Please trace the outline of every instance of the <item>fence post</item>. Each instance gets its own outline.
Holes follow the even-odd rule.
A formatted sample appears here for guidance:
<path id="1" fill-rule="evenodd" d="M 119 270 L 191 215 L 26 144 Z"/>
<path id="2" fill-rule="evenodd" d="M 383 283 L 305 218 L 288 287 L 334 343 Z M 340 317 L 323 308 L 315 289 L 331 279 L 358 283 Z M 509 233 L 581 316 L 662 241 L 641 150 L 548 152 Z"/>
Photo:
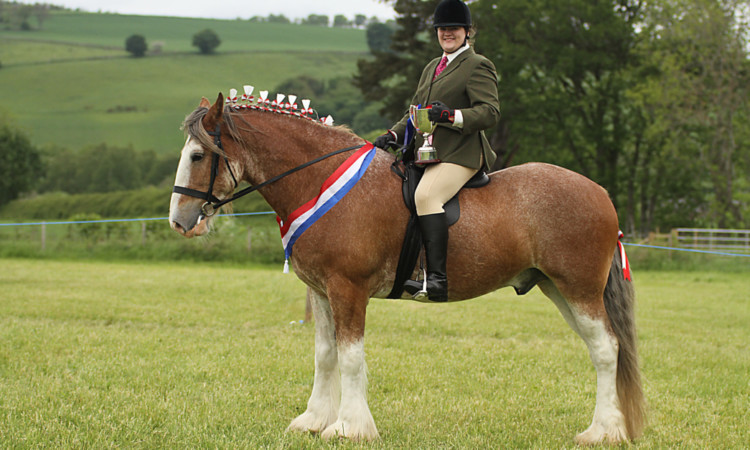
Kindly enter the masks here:
<path id="1" fill-rule="evenodd" d="M 672 229 L 669 234 L 668 241 L 668 248 L 669 246 L 668 254 L 668 258 L 671 262 L 672 258 L 672 249 L 674 246 L 673 244 L 678 241 L 676 238 L 677 233 L 677 229 Z"/>
<path id="2" fill-rule="evenodd" d="M 247 235 L 247 251 L 249 252 L 251 251 L 252 243 L 252 230 L 249 226 L 248 228 Z"/>
<path id="3" fill-rule="evenodd" d="M 147 232 L 146 231 L 146 223 L 145 221 L 141 221 L 141 245 L 144 246 L 146 245 Z"/>
<path id="4" fill-rule="evenodd" d="M 46 250 L 46 222 L 42 222 L 41 227 L 41 250 L 44 251 Z"/>

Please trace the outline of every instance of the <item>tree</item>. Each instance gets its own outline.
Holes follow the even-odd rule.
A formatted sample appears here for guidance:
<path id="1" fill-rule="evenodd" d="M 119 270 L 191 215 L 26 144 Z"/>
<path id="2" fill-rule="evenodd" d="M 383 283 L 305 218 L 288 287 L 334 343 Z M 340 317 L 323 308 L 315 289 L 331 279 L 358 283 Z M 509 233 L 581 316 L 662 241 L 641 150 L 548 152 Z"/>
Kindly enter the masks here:
<path id="1" fill-rule="evenodd" d="M 367 21 L 367 17 L 365 15 L 361 14 L 357 14 L 356 16 L 355 14 L 354 24 L 357 28 L 361 28 L 366 25 Z"/>
<path id="2" fill-rule="evenodd" d="M 748 142 L 738 130 L 747 123 L 750 74 L 748 63 L 747 37 L 750 30 L 747 23 L 748 2 L 735 0 L 665 0 L 648 8 L 643 31 L 643 49 L 658 76 L 650 78 L 635 90 L 644 107 L 651 115 L 651 129 L 654 137 L 667 143 L 674 154 L 678 154 L 698 167 L 692 180 L 697 189 L 707 188 L 703 204 L 695 209 L 705 220 L 704 225 L 724 228 L 746 226 L 742 211 L 749 207 L 736 199 L 739 189 L 736 182 L 747 182 L 741 169 L 746 162 L 740 151 L 743 146 L 747 149 Z"/>
<path id="3" fill-rule="evenodd" d="M 619 198 L 621 177 L 618 170 L 629 145 L 627 102 L 624 95 L 629 82 L 630 71 L 636 63 L 631 52 L 635 42 L 635 26 L 639 19 L 640 4 L 638 0 L 615 0 L 596 2 L 577 0 L 562 2 L 555 0 L 496 0 L 475 3 L 472 11 L 479 31 L 476 42 L 477 50 L 494 61 L 501 79 L 499 88 L 503 118 L 491 141 L 499 154 L 521 152 L 527 159 L 546 160 L 571 168 L 593 179 L 609 190 L 616 205 Z"/>
<path id="4" fill-rule="evenodd" d="M 393 28 L 386 24 L 380 23 L 372 23 L 367 26 L 366 33 L 367 41 L 370 51 L 374 54 L 391 51 L 392 36 L 394 32 Z"/>
<path id="5" fill-rule="evenodd" d="M 33 14 L 36 18 L 40 29 L 42 29 L 44 23 L 49 16 L 50 6 L 49 4 L 42 4 L 36 3 L 34 6 L 34 10 Z"/>
<path id="6" fill-rule="evenodd" d="M 287 24 L 291 23 L 290 19 L 289 19 L 284 15 L 282 14 L 278 15 L 270 14 L 266 20 L 270 23 L 282 23 Z"/>
<path id="7" fill-rule="evenodd" d="M 130 35 L 126 40 L 125 45 L 125 49 L 135 57 L 143 57 L 148 47 L 147 46 L 146 40 L 143 36 L 138 34 Z"/>
<path id="8" fill-rule="evenodd" d="M 329 23 L 329 17 L 325 15 L 310 14 L 307 18 L 302 20 L 302 24 L 305 25 L 319 26 L 323 26 L 327 27 Z"/>
<path id="9" fill-rule="evenodd" d="M 221 41 L 219 37 L 213 30 L 209 29 L 205 29 L 193 35 L 192 45 L 199 48 L 201 54 L 210 54 L 214 52 L 216 48 L 220 45 Z"/>
<path id="10" fill-rule="evenodd" d="M 441 51 L 436 39 L 430 20 L 439 0 L 422 1 L 418 0 L 395 0 L 394 9 L 397 14 L 395 31 L 393 32 L 389 52 L 373 52 L 373 58 L 358 60 L 358 70 L 354 77 L 354 82 L 368 101 L 382 101 L 381 113 L 392 123 L 403 117 L 413 96 L 424 66 L 431 59 L 439 55 Z"/>
<path id="11" fill-rule="evenodd" d="M 29 138 L 17 131 L 10 128 L 6 123 L 0 126 L 0 206 L 7 203 L 33 187 L 41 175 L 41 163 L 39 151 L 31 143 Z"/>
<path id="12" fill-rule="evenodd" d="M 347 27 L 351 27 L 352 23 L 346 16 L 339 14 L 334 16 L 334 20 L 333 25 L 335 27 L 343 28 Z"/>
<path id="13" fill-rule="evenodd" d="M 15 18 L 15 20 L 21 30 L 27 31 L 32 29 L 32 28 L 29 22 L 30 17 L 34 14 L 34 7 L 31 5 L 21 4 L 15 5 L 14 3 L 14 7 L 11 11 Z"/>

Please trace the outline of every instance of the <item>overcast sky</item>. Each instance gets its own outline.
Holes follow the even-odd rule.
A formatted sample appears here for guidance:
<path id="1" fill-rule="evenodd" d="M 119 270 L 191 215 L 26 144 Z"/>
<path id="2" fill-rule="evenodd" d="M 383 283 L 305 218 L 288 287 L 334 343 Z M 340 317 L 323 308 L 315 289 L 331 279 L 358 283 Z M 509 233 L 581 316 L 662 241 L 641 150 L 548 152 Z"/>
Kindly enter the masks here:
<path id="1" fill-rule="evenodd" d="M 125 14 L 191 17 L 229 19 L 241 18 L 245 19 L 255 16 L 265 17 L 271 14 L 282 14 L 291 19 L 304 18 L 312 14 L 326 15 L 332 18 L 339 13 L 351 19 L 357 14 L 362 14 L 368 17 L 376 16 L 381 19 L 388 19 L 396 17 L 392 7 L 378 0 L 179 0 L 131 0 L 123 1 L 101 0 L 22 0 L 21 3 L 39 3 L 43 2 L 91 12 L 109 12 Z"/>

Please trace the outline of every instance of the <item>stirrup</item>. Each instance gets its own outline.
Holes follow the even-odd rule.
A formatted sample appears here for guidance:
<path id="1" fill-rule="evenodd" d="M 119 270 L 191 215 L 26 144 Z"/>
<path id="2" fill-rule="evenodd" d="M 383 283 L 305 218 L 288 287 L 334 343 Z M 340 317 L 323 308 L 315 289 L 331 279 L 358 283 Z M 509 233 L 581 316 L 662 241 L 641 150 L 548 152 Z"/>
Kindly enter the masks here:
<path id="1" fill-rule="evenodd" d="M 421 285 L 418 289 L 416 286 L 419 282 L 418 280 L 407 280 L 404 287 L 406 292 L 411 295 L 411 298 L 415 300 L 423 300 L 428 297 L 427 288 L 427 275 L 423 267 L 422 271 L 423 279 Z"/>
<path id="2" fill-rule="evenodd" d="M 426 273 L 423 273 L 423 281 L 421 290 L 417 291 L 414 295 L 413 293 L 412 299 L 417 300 L 423 300 L 427 298 L 428 298 L 427 285 L 427 278 Z"/>

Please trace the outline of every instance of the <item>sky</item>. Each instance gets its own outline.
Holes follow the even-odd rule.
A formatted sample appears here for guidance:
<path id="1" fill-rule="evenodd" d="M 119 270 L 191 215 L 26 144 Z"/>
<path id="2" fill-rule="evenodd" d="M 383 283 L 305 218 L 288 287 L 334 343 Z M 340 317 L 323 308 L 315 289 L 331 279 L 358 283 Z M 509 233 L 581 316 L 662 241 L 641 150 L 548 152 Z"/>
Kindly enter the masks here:
<path id="1" fill-rule="evenodd" d="M 357 13 L 369 17 L 375 16 L 383 20 L 395 18 L 395 13 L 390 5 L 378 0 L 175 0 L 131 0 L 114 2 L 110 0 L 46 0 L 42 2 L 74 9 L 79 9 L 90 12 L 106 12 L 126 14 L 227 19 L 247 19 L 254 16 L 266 17 L 270 14 L 282 14 L 291 19 L 307 17 L 311 14 L 328 15 L 331 19 L 338 14 L 342 14 L 352 20 Z M 22 0 L 21 3 L 40 3 L 40 0 Z"/>

